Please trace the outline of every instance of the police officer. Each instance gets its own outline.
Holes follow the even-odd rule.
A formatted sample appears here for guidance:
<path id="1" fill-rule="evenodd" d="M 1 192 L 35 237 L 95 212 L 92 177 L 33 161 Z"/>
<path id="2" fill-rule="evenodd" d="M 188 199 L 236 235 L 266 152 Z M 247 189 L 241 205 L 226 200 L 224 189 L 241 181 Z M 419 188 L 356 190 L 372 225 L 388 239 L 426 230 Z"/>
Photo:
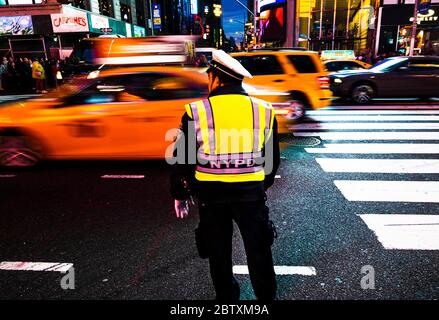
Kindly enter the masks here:
<path id="1" fill-rule="evenodd" d="M 238 283 L 233 276 L 232 265 L 232 248 L 233 220 L 238 225 L 244 243 L 250 276 L 255 295 L 260 300 L 274 300 L 276 295 L 276 283 L 271 250 L 275 229 L 269 218 L 265 192 L 273 183 L 280 160 L 277 125 L 271 105 L 264 101 L 249 97 L 242 87 L 244 77 L 252 78 L 251 74 L 235 59 L 220 49 L 213 52 L 212 61 L 207 71 L 209 79 L 209 98 L 186 105 L 186 112 L 182 119 L 180 131 L 175 144 L 174 159 L 181 159 L 175 164 L 171 180 L 171 192 L 175 202 L 175 209 L 178 219 L 187 217 L 193 194 L 198 198 L 200 220 L 196 233 L 196 243 L 201 258 L 209 258 L 210 269 L 217 300 L 228 301 L 239 300 L 240 292 Z"/>

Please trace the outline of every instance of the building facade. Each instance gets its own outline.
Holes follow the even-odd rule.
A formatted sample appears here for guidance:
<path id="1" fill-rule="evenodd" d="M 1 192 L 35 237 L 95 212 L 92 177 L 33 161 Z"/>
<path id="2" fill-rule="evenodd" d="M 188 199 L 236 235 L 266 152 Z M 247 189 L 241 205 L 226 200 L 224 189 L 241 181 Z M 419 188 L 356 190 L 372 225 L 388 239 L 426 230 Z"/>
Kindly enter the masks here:
<path id="1" fill-rule="evenodd" d="M 197 14 L 193 15 L 196 25 L 194 29 L 197 32 L 193 33 L 202 35 L 199 45 L 207 47 L 224 48 L 224 47 L 228 41 L 226 38 L 222 25 L 222 19 L 223 15 L 222 8 L 222 0 L 198 0 L 198 7 Z"/>
<path id="2" fill-rule="evenodd" d="M 354 50 L 358 52 L 373 47 L 375 39 L 376 20 L 378 9 L 380 4 L 380 0 L 301 0 L 298 8 L 299 16 L 299 38 L 300 45 L 316 51 L 321 50 Z"/>
<path id="3" fill-rule="evenodd" d="M 379 29 L 377 32 L 377 37 L 378 41 L 375 50 L 377 54 L 389 53 L 394 52 L 401 54 L 408 54 L 412 32 L 412 27 L 414 15 L 414 0 L 384 0 L 378 15 Z M 414 54 L 439 55 L 439 0 L 431 0 L 430 5 L 425 12 L 417 14 L 417 24 L 414 50 Z"/>
<path id="4" fill-rule="evenodd" d="M 63 59 L 69 55 L 74 45 L 82 38 L 93 37 L 102 35 L 128 37 L 140 37 L 154 34 L 153 21 L 151 16 L 154 0 L 4 0 L 0 0 L 0 55 L 52 58 Z M 189 0 L 180 0 L 178 1 L 162 1 L 164 6 L 162 30 L 157 29 L 156 34 L 185 34 L 190 18 L 190 11 Z"/>

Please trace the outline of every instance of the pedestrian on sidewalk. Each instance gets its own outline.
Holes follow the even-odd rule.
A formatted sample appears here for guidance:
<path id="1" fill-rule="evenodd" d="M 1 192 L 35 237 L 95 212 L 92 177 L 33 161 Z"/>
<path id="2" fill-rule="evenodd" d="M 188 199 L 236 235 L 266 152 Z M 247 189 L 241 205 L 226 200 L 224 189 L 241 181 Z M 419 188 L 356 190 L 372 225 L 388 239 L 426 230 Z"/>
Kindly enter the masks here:
<path id="1" fill-rule="evenodd" d="M 45 83 L 46 77 L 44 68 L 37 59 L 34 59 L 33 63 L 32 64 L 32 77 L 35 81 L 36 85 L 36 93 L 47 93 L 46 86 L 45 88 Z"/>

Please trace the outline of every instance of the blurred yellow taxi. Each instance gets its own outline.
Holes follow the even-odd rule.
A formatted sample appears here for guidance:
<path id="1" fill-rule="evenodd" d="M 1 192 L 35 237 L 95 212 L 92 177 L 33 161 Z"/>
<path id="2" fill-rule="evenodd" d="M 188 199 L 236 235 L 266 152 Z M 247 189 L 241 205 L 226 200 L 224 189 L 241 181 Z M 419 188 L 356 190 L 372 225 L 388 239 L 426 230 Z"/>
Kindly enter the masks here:
<path id="1" fill-rule="evenodd" d="M 51 93 L 40 98 L 12 103 L 0 109 L 0 165 L 14 167 L 35 165 L 40 159 L 163 159 L 180 123 L 181 118 L 185 111 L 184 105 L 207 96 L 207 74 L 183 68 L 161 66 L 163 67 L 133 67 L 110 69 L 96 72 L 88 79 L 82 79 L 63 86 Z M 281 127 L 294 117 L 294 103 L 281 93 L 271 92 L 250 88 L 250 94 L 274 103 Z"/>
<path id="2" fill-rule="evenodd" d="M 303 117 L 306 109 L 317 109 L 329 106 L 331 102 L 332 94 L 329 88 L 329 81 L 328 74 L 323 66 L 321 61 L 316 52 L 308 51 L 284 49 L 281 48 L 277 49 L 268 49 L 232 54 L 254 77 L 251 79 L 246 79 L 245 82 L 250 85 L 268 87 L 276 91 L 285 93 L 289 95 L 290 99 L 296 101 L 296 116 L 299 118 Z"/>

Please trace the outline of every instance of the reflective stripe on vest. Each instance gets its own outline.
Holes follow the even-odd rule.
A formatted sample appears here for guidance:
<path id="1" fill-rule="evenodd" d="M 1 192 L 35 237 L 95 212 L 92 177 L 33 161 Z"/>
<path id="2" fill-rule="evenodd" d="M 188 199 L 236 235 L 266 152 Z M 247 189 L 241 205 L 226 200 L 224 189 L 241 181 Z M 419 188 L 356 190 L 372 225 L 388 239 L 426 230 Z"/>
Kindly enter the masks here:
<path id="1" fill-rule="evenodd" d="M 241 95 L 214 96 L 214 105 L 207 99 L 192 103 L 186 107 L 194 121 L 198 146 L 198 162 L 196 167 L 195 178 L 201 181 L 239 182 L 250 181 L 263 181 L 265 177 L 262 155 L 262 149 L 271 132 L 274 119 L 274 114 L 270 105 L 260 100 Z M 222 150 L 226 144 L 226 149 L 230 150 L 228 135 L 223 138 L 222 131 L 235 130 L 241 129 L 251 133 L 251 136 L 232 136 L 239 140 L 238 150 L 234 149 L 232 153 Z M 246 137 L 252 139 L 248 149 L 244 143 Z M 235 108 L 245 108 L 231 114 Z M 218 119 L 215 123 L 215 114 Z M 226 121 L 227 125 L 223 126 Z"/>

